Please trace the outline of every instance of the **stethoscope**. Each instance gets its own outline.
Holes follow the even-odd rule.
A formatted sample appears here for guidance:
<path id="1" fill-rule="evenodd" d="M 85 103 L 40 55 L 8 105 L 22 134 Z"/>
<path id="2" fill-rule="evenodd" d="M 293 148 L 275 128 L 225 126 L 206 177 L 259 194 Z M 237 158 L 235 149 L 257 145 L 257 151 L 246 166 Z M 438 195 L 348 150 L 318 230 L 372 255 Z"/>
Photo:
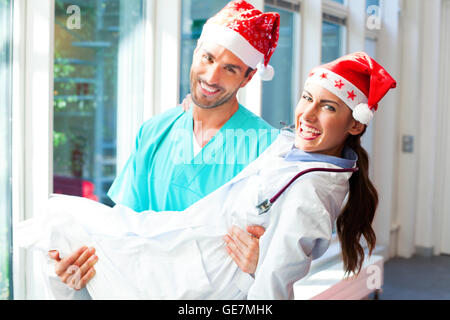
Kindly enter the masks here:
<path id="1" fill-rule="evenodd" d="M 300 172 L 293 178 L 276 194 L 270 199 L 266 199 L 260 204 L 256 207 L 259 211 L 259 216 L 269 211 L 277 199 L 285 192 L 287 188 L 299 178 L 305 174 L 312 172 L 321 172 L 344 173 L 355 173 L 360 169 L 356 167 L 356 168 L 346 169 L 342 169 L 320 168 L 311 168 Z"/>

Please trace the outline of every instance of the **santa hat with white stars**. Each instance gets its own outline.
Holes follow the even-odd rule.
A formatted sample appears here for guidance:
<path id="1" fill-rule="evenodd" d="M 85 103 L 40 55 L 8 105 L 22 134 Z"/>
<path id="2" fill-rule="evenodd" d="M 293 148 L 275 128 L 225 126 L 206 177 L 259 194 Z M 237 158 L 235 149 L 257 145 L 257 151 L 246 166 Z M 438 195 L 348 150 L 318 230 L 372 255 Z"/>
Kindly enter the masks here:
<path id="1" fill-rule="evenodd" d="M 221 46 L 229 50 L 247 65 L 253 69 L 257 69 L 262 80 L 267 81 L 271 81 L 274 75 L 274 70 L 272 66 L 268 65 L 270 59 L 277 45 L 279 37 L 280 15 L 274 12 L 270 12 L 264 13 L 258 10 L 251 4 L 243 0 L 230 1 L 221 11 L 207 21 L 203 28 L 199 43 L 204 42 L 212 42 Z"/>
<path id="2" fill-rule="evenodd" d="M 313 69 L 308 78 L 306 84 L 311 83 L 316 84 L 328 90 L 342 100 L 353 112 L 353 118 L 363 124 L 368 125 L 373 117 L 374 113 L 378 108 L 378 103 L 386 94 L 391 89 L 396 87 L 396 81 L 390 76 L 386 70 L 367 54 L 363 52 L 357 52 L 338 59 L 332 62 Z"/>

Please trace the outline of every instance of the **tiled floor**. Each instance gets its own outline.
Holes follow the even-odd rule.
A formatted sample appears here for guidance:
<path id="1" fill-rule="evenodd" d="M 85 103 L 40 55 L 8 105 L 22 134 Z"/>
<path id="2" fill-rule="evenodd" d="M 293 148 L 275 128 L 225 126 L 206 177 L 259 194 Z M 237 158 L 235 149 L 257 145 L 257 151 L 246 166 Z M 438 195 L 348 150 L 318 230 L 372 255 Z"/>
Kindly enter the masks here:
<path id="1" fill-rule="evenodd" d="M 390 260 L 385 263 L 384 284 L 379 299 L 382 300 L 450 300 L 450 256 L 437 256 L 429 258 L 416 256 L 410 259 L 395 258 Z"/>

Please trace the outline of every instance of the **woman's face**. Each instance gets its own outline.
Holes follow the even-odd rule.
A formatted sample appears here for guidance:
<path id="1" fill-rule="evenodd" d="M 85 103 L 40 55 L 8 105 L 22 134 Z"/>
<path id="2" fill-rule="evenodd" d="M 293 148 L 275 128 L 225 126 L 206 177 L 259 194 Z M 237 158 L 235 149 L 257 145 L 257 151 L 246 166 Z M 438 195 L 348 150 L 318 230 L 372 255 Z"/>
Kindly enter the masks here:
<path id="1" fill-rule="evenodd" d="M 357 135 L 363 132 L 364 125 L 353 119 L 351 109 L 340 99 L 329 91 L 315 84 L 308 84 L 304 89 L 302 96 L 298 104 L 295 112 L 296 126 L 295 146 L 304 151 L 318 153 L 340 157 L 344 146 L 345 141 L 349 135 Z"/>

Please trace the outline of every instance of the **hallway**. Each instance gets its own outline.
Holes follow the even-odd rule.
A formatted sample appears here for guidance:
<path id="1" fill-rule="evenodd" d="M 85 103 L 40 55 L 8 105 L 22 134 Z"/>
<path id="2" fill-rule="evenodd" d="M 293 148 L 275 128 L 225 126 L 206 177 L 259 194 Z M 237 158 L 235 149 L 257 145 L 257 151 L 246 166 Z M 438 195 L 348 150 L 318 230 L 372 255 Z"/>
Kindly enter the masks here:
<path id="1" fill-rule="evenodd" d="M 379 297 L 382 300 L 450 300 L 450 256 L 443 256 L 424 257 L 415 256 L 410 259 L 398 258 L 394 258 L 385 263 L 385 271 L 383 290 Z"/>

